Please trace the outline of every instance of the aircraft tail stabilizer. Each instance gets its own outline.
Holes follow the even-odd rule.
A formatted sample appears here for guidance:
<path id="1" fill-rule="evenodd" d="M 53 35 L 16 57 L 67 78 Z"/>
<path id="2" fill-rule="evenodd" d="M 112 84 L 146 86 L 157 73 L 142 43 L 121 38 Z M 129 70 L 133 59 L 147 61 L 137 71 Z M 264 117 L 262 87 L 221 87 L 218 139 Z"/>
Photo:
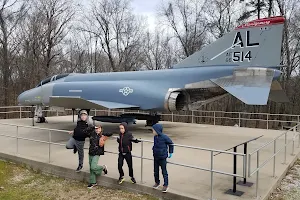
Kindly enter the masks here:
<path id="1" fill-rule="evenodd" d="M 223 65 L 250 66 L 268 66 L 270 67 L 279 66 L 281 62 L 281 51 L 284 17 L 280 16 L 278 17 L 274 17 L 255 20 L 239 26 L 232 31 L 228 33 L 211 44 L 196 52 L 174 66 L 173 68 L 196 67 L 215 65 L 225 66 Z"/>
<path id="2" fill-rule="evenodd" d="M 268 101 L 271 88 L 274 77 L 278 77 L 280 71 L 274 69 L 266 68 L 239 68 L 234 71 L 233 75 L 210 80 L 246 104 L 251 105 L 266 105 Z M 283 91 L 278 88 L 278 84 L 274 82 L 272 91 Z M 277 97 L 272 97 L 275 98 Z"/>

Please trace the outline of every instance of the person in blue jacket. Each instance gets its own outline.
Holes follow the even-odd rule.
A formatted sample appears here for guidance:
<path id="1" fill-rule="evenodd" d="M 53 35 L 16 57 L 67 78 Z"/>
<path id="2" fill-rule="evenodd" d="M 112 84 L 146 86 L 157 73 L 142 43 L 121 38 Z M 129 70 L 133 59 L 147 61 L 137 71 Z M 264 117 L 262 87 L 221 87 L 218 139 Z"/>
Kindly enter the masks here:
<path id="1" fill-rule="evenodd" d="M 152 126 L 152 129 L 154 136 L 153 154 L 154 160 L 154 173 L 155 183 L 153 187 L 153 188 L 158 189 L 160 186 L 159 171 L 159 167 L 161 167 L 164 180 L 164 182 L 162 192 L 166 193 L 168 190 L 168 185 L 169 185 L 168 181 L 167 162 L 167 158 L 171 158 L 174 151 L 174 147 L 172 141 L 167 135 L 163 134 L 163 127 L 162 125 L 157 123 Z"/>

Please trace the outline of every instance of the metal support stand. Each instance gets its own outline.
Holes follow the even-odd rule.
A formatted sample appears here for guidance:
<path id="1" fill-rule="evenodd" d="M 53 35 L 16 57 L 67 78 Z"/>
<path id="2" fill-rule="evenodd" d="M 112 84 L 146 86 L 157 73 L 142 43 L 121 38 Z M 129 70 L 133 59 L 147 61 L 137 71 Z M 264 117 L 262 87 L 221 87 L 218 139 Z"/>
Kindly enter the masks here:
<path id="1" fill-rule="evenodd" d="M 143 141 L 141 141 L 141 183 L 143 183 Z"/>
<path id="2" fill-rule="evenodd" d="M 32 126 L 36 125 L 34 123 L 34 116 L 35 114 L 34 107 L 33 105 L 31 110 L 32 116 Z"/>
<path id="3" fill-rule="evenodd" d="M 224 193 L 226 194 L 230 194 L 236 196 L 241 196 L 245 193 L 241 191 L 237 191 L 236 188 L 236 176 L 234 176 L 233 179 L 233 189 L 230 189 Z M 236 174 L 237 172 L 237 155 L 233 155 L 233 174 Z M 234 152 L 237 153 L 237 146 L 236 146 L 234 147 L 233 148 Z"/>
<path id="4" fill-rule="evenodd" d="M 243 180 L 244 181 L 240 181 L 236 184 L 243 186 L 251 187 L 253 184 L 254 183 L 248 182 L 247 181 L 245 176 Z M 244 143 L 244 154 L 247 155 L 247 143 Z M 244 159 L 246 159 L 245 168 L 246 172 L 247 170 L 247 157 Z"/>
<path id="5" fill-rule="evenodd" d="M 74 118 L 75 113 L 75 109 L 73 108 L 72 110 L 73 122 L 75 121 Z"/>

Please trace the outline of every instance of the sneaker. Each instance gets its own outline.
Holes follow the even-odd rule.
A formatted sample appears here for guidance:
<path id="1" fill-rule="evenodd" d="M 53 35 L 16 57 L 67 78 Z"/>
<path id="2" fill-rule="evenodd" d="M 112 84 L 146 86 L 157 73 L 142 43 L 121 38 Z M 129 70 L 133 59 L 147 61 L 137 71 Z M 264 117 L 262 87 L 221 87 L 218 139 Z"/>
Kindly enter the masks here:
<path id="1" fill-rule="evenodd" d="M 79 165 L 76 170 L 76 172 L 80 172 L 82 170 L 83 166 L 81 165 Z"/>
<path id="2" fill-rule="evenodd" d="M 76 154 L 77 152 L 77 148 L 74 144 L 73 153 Z"/>
<path id="3" fill-rule="evenodd" d="M 153 186 L 154 189 L 157 189 L 161 186 L 160 185 L 159 183 L 155 183 Z"/>
<path id="4" fill-rule="evenodd" d="M 107 166 L 105 165 L 103 165 L 103 171 L 105 175 L 108 173 Z"/>
<path id="5" fill-rule="evenodd" d="M 134 184 L 136 183 L 136 181 L 134 177 L 131 177 L 131 183 Z"/>
<path id="6" fill-rule="evenodd" d="M 125 178 L 124 177 L 120 177 L 118 183 L 121 184 L 125 181 Z"/>
<path id="7" fill-rule="evenodd" d="M 168 191 L 168 186 L 163 186 L 162 192 L 165 193 Z"/>
<path id="8" fill-rule="evenodd" d="M 89 184 L 87 187 L 90 189 L 91 189 L 96 186 L 97 186 L 97 183 L 93 184 Z"/>

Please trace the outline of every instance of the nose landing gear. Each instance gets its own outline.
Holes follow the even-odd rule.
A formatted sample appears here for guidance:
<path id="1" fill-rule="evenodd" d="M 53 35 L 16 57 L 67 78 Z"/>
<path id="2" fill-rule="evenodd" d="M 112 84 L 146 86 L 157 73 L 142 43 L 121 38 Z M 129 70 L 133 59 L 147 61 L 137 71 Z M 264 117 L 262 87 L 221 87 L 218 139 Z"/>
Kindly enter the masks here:
<path id="1" fill-rule="evenodd" d="M 43 112 L 42 108 L 43 109 L 41 105 L 37 105 L 35 109 L 34 117 L 35 115 L 37 118 L 36 124 L 37 123 L 48 123 L 44 115 L 43 116 Z M 34 125 L 34 118 L 33 120 L 33 127 Z"/>

